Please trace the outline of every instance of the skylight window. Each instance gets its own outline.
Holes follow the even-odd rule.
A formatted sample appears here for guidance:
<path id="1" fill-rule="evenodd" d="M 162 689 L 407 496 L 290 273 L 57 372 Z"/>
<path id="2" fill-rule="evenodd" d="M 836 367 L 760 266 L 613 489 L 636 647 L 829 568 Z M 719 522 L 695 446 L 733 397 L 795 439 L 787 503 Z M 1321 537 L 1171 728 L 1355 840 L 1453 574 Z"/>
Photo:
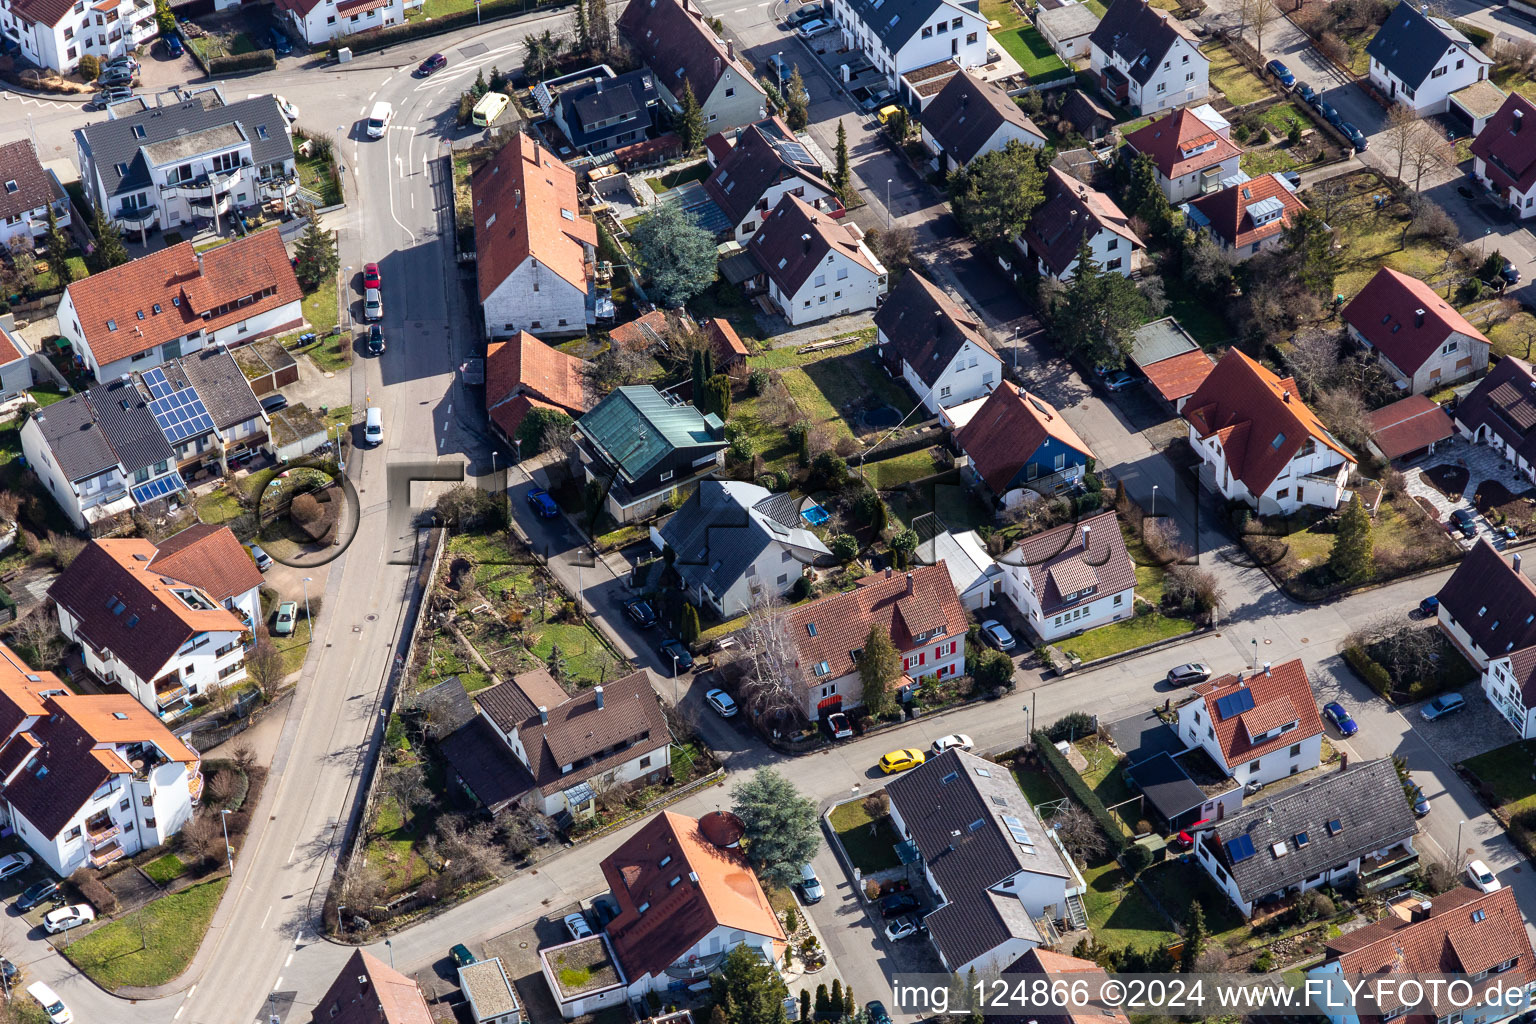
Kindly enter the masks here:
<path id="1" fill-rule="evenodd" d="M 17 182 L 13 180 L 7 180 L 5 183 L 5 188 L 7 193 L 15 193 L 20 190 Z"/>
<path id="2" fill-rule="evenodd" d="M 136 318 L 141 321 L 145 319 L 145 315 L 143 310 L 136 310 Z"/>
<path id="3" fill-rule="evenodd" d="M 113 715 L 114 719 L 119 720 L 127 720 L 129 716 L 123 712 L 114 712 Z"/>
<path id="4" fill-rule="evenodd" d="M 125 163 L 116 163 L 115 168 L 119 176 L 126 176 L 128 172 L 128 165 Z"/>
<path id="5" fill-rule="evenodd" d="M 1276 859 L 1286 856 L 1289 852 L 1286 844 L 1283 840 L 1272 844 L 1271 850 Z"/>
<path id="6" fill-rule="evenodd" d="M 259 139 L 264 140 L 270 139 L 265 125 L 258 125 L 256 128 L 256 132 Z"/>
<path id="7" fill-rule="evenodd" d="M 1308 833 L 1304 831 L 1296 834 L 1294 838 L 1298 849 L 1306 847 L 1310 841 Z"/>
<path id="8" fill-rule="evenodd" d="M 941 780 L 941 784 L 946 785 L 958 779 L 959 775 L 958 772 L 953 772 L 953 771 L 946 774 Z"/>
<path id="9" fill-rule="evenodd" d="M 987 768 L 977 767 L 973 770 L 978 777 L 989 778 L 991 777 L 990 772 Z"/>
<path id="10" fill-rule="evenodd" d="M 805 626 L 809 636 L 814 637 L 817 635 L 817 628 L 815 623 L 811 622 Z"/>
<path id="11" fill-rule="evenodd" d="M 1482 921 L 1486 919 L 1486 912 L 1482 909 L 1477 909 L 1472 912 L 1471 919 L 1474 923 Z"/>
<path id="12" fill-rule="evenodd" d="M 1336 818 L 1328 821 L 1327 826 L 1330 835 L 1338 835 L 1343 831 L 1342 820 Z"/>
<path id="13" fill-rule="evenodd" d="M 117 331 L 117 326 L 115 320 L 109 319 L 107 322 L 107 327 L 109 331 Z"/>
<path id="14" fill-rule="evenodd" d="M 830 670 L 829 662 L 825 661 L 822 661 L 817 663 L 814 669 L 814 674 L 819 677 L 829 674 Z"/>
<path id="15" fill-rule="evenodd" d="M 155 303 L 152 307 L 153 314 L 159 315 L 162 311 L 162 307 L 159 303 Z"/>
<path id="16" fill-rule="evenodd" d="M 1283 432 L 1276 435 L 1275 439 L 1272 442 L 1272 448 L 1278 450 L 1284 443 L 1286 439 L 1286 436 Z"/>

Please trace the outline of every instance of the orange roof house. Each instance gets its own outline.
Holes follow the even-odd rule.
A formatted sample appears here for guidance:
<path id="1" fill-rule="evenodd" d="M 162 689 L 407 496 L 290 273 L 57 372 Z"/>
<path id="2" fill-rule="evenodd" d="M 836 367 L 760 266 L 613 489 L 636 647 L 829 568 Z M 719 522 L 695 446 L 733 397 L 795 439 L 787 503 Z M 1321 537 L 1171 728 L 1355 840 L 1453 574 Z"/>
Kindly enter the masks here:
<path id="1" fill-rule="evenodd" d="M 1194 227 L 1205 229 L 1218 244 L 1239 258 L 1246 258 L 1260 251 L 1279 244 L 1285 231 L 1307 207 L 1278 175 L 1271 173 L 1202 196 L 1185 205 L 1184 209 Z"/>
<path id="2" fill-rule="evenodd" d="M 1323 727 L 1303 663 L 1297 658 L 1274 667 L 1267 665 L 1253 675 L 1227 675 L 1194 686 L 1194 697 L 1178 708 L 1179 734 L 1190 747 L 1201 746 L 1227 775 L 1243 782 L 1267 782 L 1293 774 L 1292 767 L 1303 771 L 1318 765 Z"/>
<path id="3" fill-rule="evenodd" d="M 1185 107 L 1150 122 L 1125 137 L 1125 144 L 1135 152 L 1150 158 L 1157 171 L 1159 182 L 1170 201 L 1176 203 L 1214 189 L 1221 180 L 1239 171 L 1240 149 Z"/>
<path id="4" fill-rule="evenodd" d="M 1050 403 L 1016 385 L 1005 382 L 979 403 L 979 408 L 955 434 L 955 442 L 970 459 L 975 472 L 1000 501 L 1018 488 L 1054 487 L 1058 481 L 1063 486 L 1080 476 L 1087 461 L 1095 457 L 1091 449 Z M 1062 468 L 1056 468 L 1057 457 L 1061 456 Z"/>
<path id="5" fill-rule="evenodd" d="M 485 392 L 487 413 L 495 429 L 509 442 L 514 439 L 523 420 L 532 409 L 538 408 L 561 412 L 574 419 L 588 408 L 582 360 L 551 347 L 527 332 L 520 332 L 508 340 L 491 342 L 487 347 Z"/>

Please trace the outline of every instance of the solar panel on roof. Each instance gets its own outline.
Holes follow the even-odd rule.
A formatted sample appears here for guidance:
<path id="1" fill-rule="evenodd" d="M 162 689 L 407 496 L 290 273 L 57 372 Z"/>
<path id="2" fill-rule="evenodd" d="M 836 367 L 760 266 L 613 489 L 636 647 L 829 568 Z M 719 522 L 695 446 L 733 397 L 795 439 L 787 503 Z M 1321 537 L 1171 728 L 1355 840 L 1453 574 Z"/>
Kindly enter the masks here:
<path id="1" fill-rule="evenodd" d="M 149 407 L 167 440 L 173 444 L 212 430 L 214 425 L 206 407 L 193 388 L 173 389 L 159 368 L 145 372 L 143 379 L 154 397 Z"/>
<path id="2" fill-rule="evenodd" d="M 1224 845 L 1231 861 L 1235 865 L 1253 857 L 1255 852 L 1252 840 L 1248 835 L 1244 834 L 1227 841 Z"/>
<path id="3" fill-rule="evenodd" d="M 1223 719 L 1231 718 L 1253 709 L 1255 704 L 1251 691 L 1245 687 L 1238 691 L 1221 698 L 1217 702 L 1217 708 Z"/>

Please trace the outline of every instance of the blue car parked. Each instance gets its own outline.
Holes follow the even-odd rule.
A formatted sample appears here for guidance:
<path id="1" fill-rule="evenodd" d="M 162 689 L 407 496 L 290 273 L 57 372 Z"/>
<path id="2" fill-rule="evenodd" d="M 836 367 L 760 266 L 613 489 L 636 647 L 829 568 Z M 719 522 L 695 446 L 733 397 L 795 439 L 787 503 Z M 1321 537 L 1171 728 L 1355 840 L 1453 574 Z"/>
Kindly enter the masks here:
<path id="1" fill-rule="evenodd" d="M 1296 80 L 1294 74 L 1280 60 L 1270 60 L 1266 66 L 1266 70 L 1275 76 L 1282 86 L 1288 89 L 1294 85 Z"/>
<path id="2" fill-rule="evenodd" d="M 280 29 L 274 26 L 269 33 L 270 46 L 277 55 L 284 56 L 291 54 L 293 49 L 292 43 L 288 36 Z"/>
<path id="3" fill-rule="evenodd" d="M 548 492 L 542 489 L 536 489 L 528 493 L 528 502 L 538 516 L 545 518 L 553 518 L 559 514 L 558 506 Z"/>
<path id="4" fill-rule="evenodd" d="M 1355 735 L 1359 730 L 1358 724 L 1354 721 L 1345 708 L 1339 702 L 1329 702 L 1323 706 L 1323 716 L 1336 727 L 1342 737 L 1350 737 Z"/>

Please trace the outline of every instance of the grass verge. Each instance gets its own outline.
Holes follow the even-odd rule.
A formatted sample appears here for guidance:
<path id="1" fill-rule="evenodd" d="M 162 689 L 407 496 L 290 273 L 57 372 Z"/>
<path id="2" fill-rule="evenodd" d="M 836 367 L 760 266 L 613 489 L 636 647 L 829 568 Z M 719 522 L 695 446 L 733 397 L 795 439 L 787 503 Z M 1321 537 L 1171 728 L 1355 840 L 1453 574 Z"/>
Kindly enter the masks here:
<path id="1" fill-rule="evenodd" d="M 111 992 L 123 986 L 150 987 L 168 983 L 184 972 L 197 952 L 229 879 L 223 878 L 163 897 L 97 929 L 61 949 L 65 956 L 96 983 Z"/>
<path id="2" fill-rule="evenodd" d="M 1171 618 L 1154 613 L 1126 619 L 1096 628 L 1071 639 L 1059 642 L 1056 646 L 1085 662 L 1109 656 L 1147 644 L 1182 635 L 1195 630 L 1195 623 L 1187 619 Z"/>

